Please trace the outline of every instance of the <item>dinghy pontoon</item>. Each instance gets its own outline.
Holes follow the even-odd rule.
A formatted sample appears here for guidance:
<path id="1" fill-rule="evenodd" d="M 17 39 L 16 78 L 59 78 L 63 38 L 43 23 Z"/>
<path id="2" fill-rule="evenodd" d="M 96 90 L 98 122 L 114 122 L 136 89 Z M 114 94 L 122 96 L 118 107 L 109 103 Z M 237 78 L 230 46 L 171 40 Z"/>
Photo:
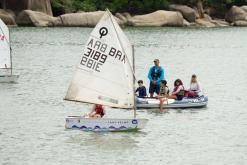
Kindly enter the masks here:
<path id="1" fill-rule="evenodd" d="M 185 97 L 181 100 L 168 99 L 168 101 L 165 101 L 163 107 L 164 108 L 197 108 L 204 107 L 207 105 L 208 101 L 208 97 L 203 95 L 201 95 L 201 96 L 193 98 Z M 160 107 L 160 103 L 159 99 L 151 98 L 137 98 L 136 100 L 137 108 L 141 109 L 152 108 L 158 108 Z"/>

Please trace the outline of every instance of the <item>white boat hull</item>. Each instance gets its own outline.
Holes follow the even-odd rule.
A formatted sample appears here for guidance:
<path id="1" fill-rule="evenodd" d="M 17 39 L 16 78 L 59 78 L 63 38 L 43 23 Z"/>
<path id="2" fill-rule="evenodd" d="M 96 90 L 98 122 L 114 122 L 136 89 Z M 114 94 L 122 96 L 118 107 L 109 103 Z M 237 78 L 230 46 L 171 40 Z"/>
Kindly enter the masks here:
<path id="1" fill-rule="evenodd" d="M 199 96 L 201 97 L 193 98 L 184 98 L 184 99 L 180 101 L 172 99 L 168 99 L 168 102 L 165 101 L 163 107 L 164 109 L 169 108 L 199 108 L 207 106 L 208 100 L 207 96 Z M 142 109 L 154 108 L 158 108 L 160 107 L 160 103 L 159 99 L 147 98 L 138 98 L 137 101 L 137 105 L 136 103 L 137 108 Z"/>
<path id="2" fill-rule="evenodd" d="M 66 123 L 65 127 L 68 129 L 77 129 L 85 131 L 105 132 L 110 131 L 116 131 L 114 132 L 121 131 L 136 131 L 143 128 L 146 124 L 148 120 L 146 119 L 121 119 L 93 118 L 86 118 L 79 116 L 70 116 L 66 118 Z"/>
<path id="3" fill-rule="evenodd" d="M 19 75 L 0 75 L 0 83 L 13 83 L 17 82 L 17 81 L 19 77 Z"/>

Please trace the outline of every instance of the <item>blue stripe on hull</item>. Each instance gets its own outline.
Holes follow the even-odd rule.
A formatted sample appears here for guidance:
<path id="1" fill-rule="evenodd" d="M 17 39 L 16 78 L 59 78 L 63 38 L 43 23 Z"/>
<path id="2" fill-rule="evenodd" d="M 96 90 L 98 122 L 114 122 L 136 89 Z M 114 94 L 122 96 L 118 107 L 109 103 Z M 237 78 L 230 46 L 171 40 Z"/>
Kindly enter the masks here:
<path id="1" fill-rule="evenodd" d="M 79 127 L 75 125 L 74 125 L 70 128 L 75 129 L 79 129 L 85 131 L 90 131 L 101 132 L 116 131 L 126 131 L 137 130 L 137 126 L 136 128 L 132 128 L 130 127 L 128 128 L 124 126 L 122 126 L 119 128 L 113 127 L 115 126 L 110 126 L 109 128 L 103 127 L 102 128 L 99 126 L 95 126 L 94 128 L 90 127 L 83 126 Z"/>

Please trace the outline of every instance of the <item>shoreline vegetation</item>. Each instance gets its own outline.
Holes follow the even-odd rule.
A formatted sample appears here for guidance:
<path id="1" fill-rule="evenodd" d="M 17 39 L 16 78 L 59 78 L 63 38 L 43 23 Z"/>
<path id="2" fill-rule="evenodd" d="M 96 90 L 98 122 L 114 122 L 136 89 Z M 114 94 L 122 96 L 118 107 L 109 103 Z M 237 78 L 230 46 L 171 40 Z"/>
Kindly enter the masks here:
<path id="1" fill-rule="evenodd" d="M 247 0 L 168 0 L 41 0 L 0 0 L 0 17 L 8 26 L 23 26 L 46 27 L 94 27 L 105 12 L 104 9 L 108 8 L 114 15 L 118 23 L 123 26 L 144 27 L 160 27 L 164 26 L 181 27 L 214 27 L 237 26 L 247 26 Z"/>

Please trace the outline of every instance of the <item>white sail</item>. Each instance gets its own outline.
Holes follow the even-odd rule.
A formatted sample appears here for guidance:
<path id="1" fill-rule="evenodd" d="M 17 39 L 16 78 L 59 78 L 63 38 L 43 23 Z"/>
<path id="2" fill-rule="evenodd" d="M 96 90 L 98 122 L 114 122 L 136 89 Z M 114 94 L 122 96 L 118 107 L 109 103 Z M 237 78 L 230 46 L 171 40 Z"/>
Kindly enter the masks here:
<path id="1" fill-rule="evenodd" d="M 119 26 L 115 19 L 109 11 L 106 11 L 102 18 L 91 33 L 84 50 L 83 55 L 79 64 L 77 67 L 67 93 L 65 99 L 68 100 L 92 103 L 105 105 L 113 107 L 124 108 L 131 108 L 134 106 L 133 83 L 133 57 L 132 48 L 131 44 Z"/>
<path id="2" fill-rule="evenodd" d="M 10 49 L 9 30 L 8 28 L 2 20 L 0 18 L 0 67 L 1 69 L 5 68 L 8 69 L 6 68 L 11 68 L 11 64 Z"/>

